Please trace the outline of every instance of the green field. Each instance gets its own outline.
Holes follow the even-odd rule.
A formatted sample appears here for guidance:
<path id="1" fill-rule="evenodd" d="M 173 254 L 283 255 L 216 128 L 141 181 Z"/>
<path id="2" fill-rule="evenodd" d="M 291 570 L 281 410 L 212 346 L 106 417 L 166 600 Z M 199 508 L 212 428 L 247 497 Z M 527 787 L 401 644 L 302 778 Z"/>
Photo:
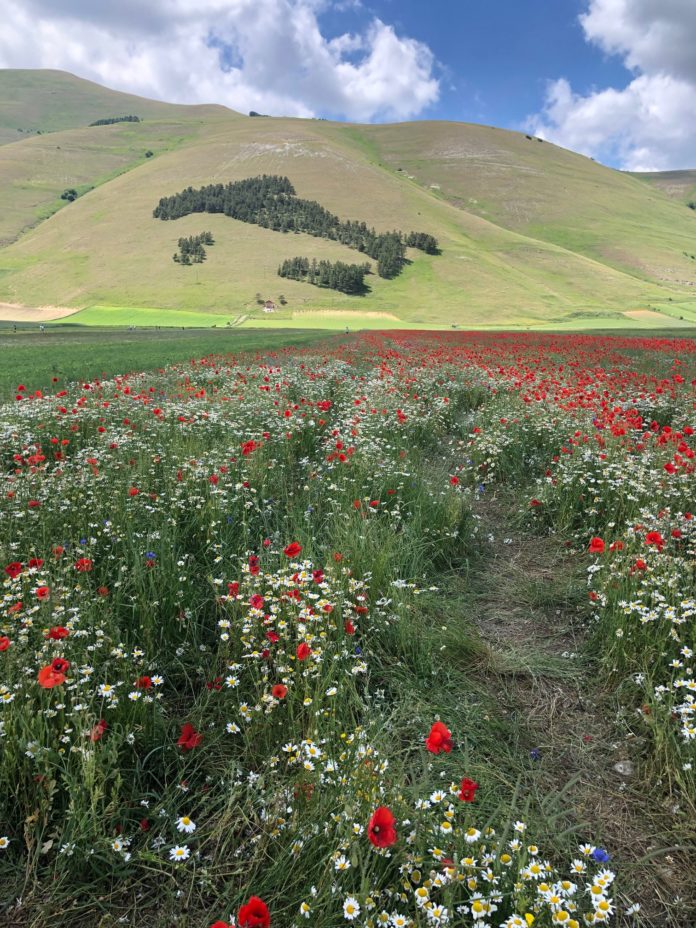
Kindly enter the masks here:
<path id="1" fill-rule="evenodd" d="M 356 126 L 314 120 L 249 118 L 220 107 L 177 107 L 151 102 L 151 106 L 57 72 L 0 72 L 0 127 L 18 119 L 11 95 L 49 131 L 0 145 L 0 192 L 3 196 L 0 241 L 13 242 L 0 250 L 0 300 L 30 306 L 54 305 L 90 309 L 79 320 L 88 325 L 115 321 L 113 307 L 132 309 L 152 324 L 166 324 L 156 309 L 196 314 L 190 324 L 214 324 L 209 315 L 240 324 L 269 324 L 258 313 L 257 299 L 287 300 L 276 326 L 315 324 L 316 316 L 346 311 L 368 320 L 382 313 L 381 326 L 624 327 L 623 313 L 659 309 L 657 317 L 629 318 L 628 326 L 663 325 L 663 307 L 690 302 L 696 277 L 696 213 L 652 183 L 604 167 L 587 158 L 514 132 L 469 124 L 424 122 L 379 126 Z M 188 186 L 239 179 L 263 173 L 286 174 L 302 197 L 314 199 L 342 218 L 363 219 L 379 231 L 419 229 L 437 236 L 443 253 L 434 257 L 409 249 L 410 263 L 396 280 L 368 276 L 369 293 L 362 298 L 277 277 L 277 266 L 285 258 L 301 254 L 328 260 L 356 261 L 356 252 L 338 243 L 301 234 L 283 234 L 218 215 L 194 214 L 167 223 L 151 218 L 158 199 Z M 216 242 L 203 265 L 184 268 L 171 262 L 178 236 L 198 234 L 209 228 Z M 85 128 L 96 115 L 112 115 L 114 111 L 142 113 L 144 122 Z M 72 204 L 58 199 L 66 185 L 87 191 Z M 666 309 L 677 321 L 696 322 L 696 312 L 685 310 L 683 321 Z M 50 90 L 54 106 L 50 120 L 45 112 Z M 101 319 L 93 307 L 109 307 Z"/>
<path id="2" fill-rule="evenodd" d="M 234 315 L 230 315 L 180 310 L 165 310 L 156 307 L 106 306 L 92 306 L 55 322 L 54 325 L 69 326 L 99 327 L 108 326 L 140 326 L 193 327 L 201 328 L 215 326 L 223 327 L 239 318 Z"/>
<path id="3" fill-rule="evenodd" d="M 157 369 L 166 365 L 212 354 L 236 355 L 240 352 L 261 350 L 267 351 L 289 345 L 304 345 L 325 337 L 325 333 L 307 330 L 281 331 L 226 330 L 212 331 L 143 328 L 134 332 L 112 329 L 48 327 L 42 335 L 36 328 L 14 332 L 6 325 L 0 329 L 0 401 L 11 398 L 21 383 L 30 392 L 38 390 L 59 390 L 72 381 L 111 377 L 116 374 Z"/>

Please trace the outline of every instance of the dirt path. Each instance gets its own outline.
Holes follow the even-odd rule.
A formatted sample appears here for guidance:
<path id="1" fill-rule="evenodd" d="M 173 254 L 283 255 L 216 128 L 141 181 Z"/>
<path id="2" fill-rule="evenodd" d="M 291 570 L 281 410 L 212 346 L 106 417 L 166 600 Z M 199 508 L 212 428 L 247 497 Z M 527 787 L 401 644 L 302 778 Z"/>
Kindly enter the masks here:
<path id="1" fill-rule="evenodd" d="M 513 525 L 515 506 L 511 500 L 491 497 L 477 506 L 484 537 L 490 540 L 490 552 L 469 580 L 473 585 L 472 620 L 491 651 L 487 674 L 502 712 L 515 723 L 521 747 L 539 754 L 531 787 L 538 803 L 558 833 L 575 825 L 579 842 L 588 836 L 608 850 L 617 875 L 616 893 L 623 909 L 628 902 L 640 902 L 643 928 L 693 928 L 696 924 L 696 847 L 693 827 L 685 810 L 678 810 L 660 787 L 643 781 L 639 761 L 641 745 L 626 727 L 621 728 L 611 693 L 603 690 L 584 651 L 586 636 L 582 618 L 587 612 L 583 562 L 567 555 L 559 538 L 538 538 Z M 635 919 L 620 919 L 612 924 L 636 926 Z"/>

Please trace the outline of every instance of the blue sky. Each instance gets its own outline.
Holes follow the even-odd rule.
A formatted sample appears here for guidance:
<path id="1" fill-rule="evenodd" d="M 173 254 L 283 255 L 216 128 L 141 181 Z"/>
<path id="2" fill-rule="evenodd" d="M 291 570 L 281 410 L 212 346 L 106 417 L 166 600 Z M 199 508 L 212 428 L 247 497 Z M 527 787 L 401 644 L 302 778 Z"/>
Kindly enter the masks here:
<path id="1" fill-rule="evenodd" d="M 239 111 L 368 122 L 434 118 L 477 122 L 530 132 L 613 166 L 637 171 L 696 167 L 696 0 L 185 0 L 1 0 L 0 68 L 59 68 L 113 88 L 177 103 L 219 102 Z"/>
<path id="2" fill-rule="evenodd" d="M 349 31 L 358 33 L 373 16 L 394 26 L 398 34 L 412 36 L 428 45 L 436 59 L 435 72 L 440 80 L 440 99 L 420 113 L 420 117 L 478 122 L 506 127 L 518 127 L 542 107 L 548 82 L 561 77 L 568 79 L 576 92 L 584 95 L 597 87 L 625 83 L 629 74 L 620 56 L 608 54 L 586 40 L 578 18 L 587 8 L 587 3 L 573 0 L 406 0 L 373 0 L 359 7 L 331 8 L 319 17 L 328 37 Z"/>

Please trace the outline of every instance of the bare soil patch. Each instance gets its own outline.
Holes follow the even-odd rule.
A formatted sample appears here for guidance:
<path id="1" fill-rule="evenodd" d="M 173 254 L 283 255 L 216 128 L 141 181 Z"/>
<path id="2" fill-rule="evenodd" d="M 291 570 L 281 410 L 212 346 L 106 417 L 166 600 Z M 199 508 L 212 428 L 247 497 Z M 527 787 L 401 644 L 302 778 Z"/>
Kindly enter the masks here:
<path id="1" fill-rule="evenodd" d="M 62 307 L 50 305 L 39 307 L 28 307 L 21 304 L 0 302 L 0 321 L 21 322 L 44 322 L 67 317 L 78 312 L 78 308 L 72 307 Z"/>

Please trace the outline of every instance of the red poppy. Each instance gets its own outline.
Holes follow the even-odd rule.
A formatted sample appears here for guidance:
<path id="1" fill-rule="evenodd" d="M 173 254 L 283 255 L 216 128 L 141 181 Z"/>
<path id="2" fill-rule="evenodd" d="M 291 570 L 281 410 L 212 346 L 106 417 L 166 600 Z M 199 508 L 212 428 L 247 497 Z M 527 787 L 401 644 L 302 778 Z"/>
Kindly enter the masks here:
<path id="1" fill-rule="evenodd" d="M 216 920 L 209 928 L 233 928 L 233 924 L 219 920 Z"/>
<path id="2" fill-rule="evenodd" d="M 66 672 L 69 667 L 69 663 L 63 659 L 57 658 L 49 665 L 42 667 L 38 674 L 38 682 L 41 687 L 48 689 L 63 684 L 66 678 Z"/>
<path id="3" fill-rule="evenodd" d="M 301 642 L 296 649 L 296 655 L 298 660 L 303 661 L 309 657 L 311 653 L 311 649 L 309 645 L 305 642 Z"/>
<path id="4" fill-rule="evenodd" d="M 663 550 L 665 542 L 660 532 L 654 531 L 646 533 L 645 540 L 646 544 L 650 546 L 655 546 L 660 552 Z"/>
<path id="5" fill-rule="evenodd" d="M 288 557 L 292 558 L 297 556 L 302 550 L 302 546 L 297 542 L 292 542 L 284 548 L 284 554 Z"/>
<path id="6" fill-rule="evenodd" d="M 590 542 L 588 549 L 590 553 L 596 554 L 600 554 L 604 552 L 605 548 L 605 543 L 602 538 L 597 537 L 593 537 Z"/>
<path id="7" fill-rule="evenodd" d="M 269 928 L 270 924 L 270 912 L 265 902 L 256 896 L 251 896 L 246 904 L 239 909 L 237 921 L 240 928 Z"/>
<path id="8" fill-rule="evenodd" d="M 139 493 L 139 489 L 135 487 L 131 487 L 130 489 L 129 487 L 128 495 L 132 497 L 136 497 Z"/>
<path id="9" fill-rule="evenodd" d="M 277 699 L 284 699 L 288 691 L 286 686 L 282 684 L 276 684 L 272 687 L 271 692 L 272 696 Z"/>
<path id="10" fill-rule="evenodd" d="M 97 590 L 98 595 L 105 597 L 109 595 L 109 591 L 108 587 L 104 586 L 100 586 Z"/>
<path id="11" fill-rule="evenodd" d="M 36 589 L 36 595 L 39 600 L 44 601 L 49 599 L 50 595 L 50 591 L 49 587 L 45 586 L 41 586 Z"/>
<path id="12" fill-rule="evenodd" d="M 228 582 L 228 596 L 237 596 L 239 593 L 239 582 L 234 581 L 232 582 Z"/>
<path id="13" fill-rule="evenodd" d="M 476 790 L 480 787 L 477 783 L 469 778 L 466 777 L 461 780 L 460 787 L 459 798 L 465 802 L 474 802 Z"/>
<path id="14" fill-rule="evenodd" d="M 200 745 L 203 739 L 203 735 L 197 732 L 194 728 L 192 724 L 187 722 L 182 726 L 180 736 L 176 743 L 184 750 L 191 750 Z"/>
<path id="15" fill-rule="evenodd" d="M 260 562 L 259 557 L 255 555 L 251 555 L 248 560 L 249 571 L 251 575 L 258 575 L 260 571 Z"/>
<path id="16" fill-rule="evenodd" d="M 151 677 L 144 675 L 138 678 L 135 682 L 135 687 L 138 689 L 149 689 L 153 686 Z"/>
<path id="17" fill-rule="evenodd" d="M 42 567 L 44 562 L 43 559 L 34 557 L 29 560 L 28 565 L 29 568 L 34 568 L 38 569 Z"/>
<path id="18" fill-rule="evenodd" d="M 455 486 L 459 485 L 460 481 L 458 477 L 456 475 L 452 475 L 454 476 L 451 476 L 449 481 L 451 486 Z"/>
<path id="19" fill-rule="evenodd" d="M 103 736 L 108 726 L 107 723 L 104 719 L 100 719 L 92 728 L 90 734 L 90 740 L 93 742 L 99 741 Z"/>
<path id="20" fill-rule="evenodd" d="M 354 625 L 351 620 L 346 620 L 344 624 L 344 629 L 347 635 L 354 635 L 356 630 Z"/>
<path id="21" fill-rule="evenodd" d="M 12 562 L 4 568 L 5 572 L 11 579 L 15 579 L 22 572 L 23 568 L 22 563 L 18 562 Z"/>
<path id="22" fill-rule="evenodd" d="M 438 721 L 433 724 L 425 742 L 427 750 L 434 754 L 438 754 L 442 752 L 450 753 L 453 745 L 451 733 L 442 722 Z"/>
<path id="23" fill-rule="evenodd" d="M 5 636 L 0 636 L 0 652 L 7 651 L 11 644 L 9 637 Z"/>
<path id="24" fill-rule="evenodd" d="M 395 826 L 396 820 L 390 809 L 384 806 L 381 806 L 376 809 L 371 818 L 368 825 L 368 837 L 372 844 L 377 847 L 389 847 L 396 843 L 397 837 Z"/>
<path id="25" fill-rule="evenodd" d="M 259 594 L 252 594 L 249 600 L 249 604 L 252 608 L 257 609 L 262 609 L 265 601 L 263 596 Z"/>
<path id="26" fill-rule="evenodd" d="M 89 558 L 84 557 L 79 559 L 75 562 L 74 567 L 78 572 L 90 572 L 93 567 L 93 561 Z"/>

